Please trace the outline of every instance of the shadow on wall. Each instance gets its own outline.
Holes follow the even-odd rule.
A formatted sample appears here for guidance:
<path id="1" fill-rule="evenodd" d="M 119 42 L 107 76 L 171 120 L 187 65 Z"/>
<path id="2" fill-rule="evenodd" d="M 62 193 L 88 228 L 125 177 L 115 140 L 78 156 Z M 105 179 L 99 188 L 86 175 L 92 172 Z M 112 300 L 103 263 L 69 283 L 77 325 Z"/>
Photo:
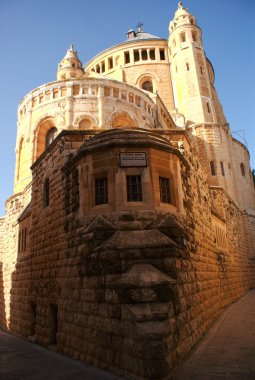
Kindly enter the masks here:
<path id="1" fill-rule="evenodd" d="M 6 318 L 5 309 L 4 292 L 3 273 L 3 268 L 2 270 L 3 265 L 1 261 L 0 264 L 0 328 L 1 326 L 4 330 L 6 327 Z"/>

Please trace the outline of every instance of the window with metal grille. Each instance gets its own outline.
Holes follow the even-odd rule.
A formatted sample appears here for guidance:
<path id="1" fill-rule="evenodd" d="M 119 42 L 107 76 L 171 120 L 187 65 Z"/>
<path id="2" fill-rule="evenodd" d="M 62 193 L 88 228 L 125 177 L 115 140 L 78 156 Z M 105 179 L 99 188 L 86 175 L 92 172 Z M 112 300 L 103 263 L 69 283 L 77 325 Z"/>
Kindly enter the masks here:
<path id="1" fill-rule="evenodd" d="M 169 178 L 159 177 L 160 196 L 160 201 L 163 203 L 171 203 L 171 197 L 170 186 L 170 182 Z"/>
<path id="2" fill-rule="evenodd" d="M 95 179 L 95 204 L 97 205 L 104 204 L 108 203 L 108 188 L 107 179 L 106 177 L 104 178 Z"/>
<path id="3" fill-rule="evenodd" d="M 137 175 L 128 175 L 127 177 L 126 175 L 127 194 L 127 201 L 129 202 L 133 202 L 142 201 L 142 191 L 141 176 Z"/>

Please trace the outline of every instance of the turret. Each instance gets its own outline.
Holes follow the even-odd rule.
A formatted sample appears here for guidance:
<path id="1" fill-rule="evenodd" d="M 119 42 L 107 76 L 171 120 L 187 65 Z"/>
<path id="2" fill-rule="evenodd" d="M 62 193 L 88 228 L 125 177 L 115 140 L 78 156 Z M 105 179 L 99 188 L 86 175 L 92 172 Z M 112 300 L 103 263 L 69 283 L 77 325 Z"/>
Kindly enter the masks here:
<path id="1" fill-rule="evenodd" d="M 175 106 L 179 112 L 184 114 L 189 124 L 201 122 L 217 122 L 226 123 L 224 115 L 214 87 L 214 74 L 212 66 L 209 60 L 207 59 L 203 49 L 202 40 L 202 33 L 197 24 L 195 17 L 179 2 L 177 11 L 175 13 L 174 19 L 170 22 L 169 29 L 170 34 L 169 41 L 171 75 L 173 86 Z"/>
<path id="2" fill-rule="evenodd" d="M 77 51 L 74 50 L 74 46 L 72 45 L 71 44 L 65 56 L 58 65 L 57 80 L 77 79 L 81 79 L 84 75 L 84 70 L 82 66 L 82 62 L 78 59 Z"/>

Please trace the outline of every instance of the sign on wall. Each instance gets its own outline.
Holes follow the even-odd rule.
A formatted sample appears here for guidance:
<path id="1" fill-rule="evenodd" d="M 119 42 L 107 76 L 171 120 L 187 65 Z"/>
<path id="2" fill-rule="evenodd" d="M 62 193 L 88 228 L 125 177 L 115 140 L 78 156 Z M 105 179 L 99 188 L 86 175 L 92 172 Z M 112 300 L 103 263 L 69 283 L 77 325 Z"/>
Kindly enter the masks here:
<path id="1" fill-rule="evenodd" d="M 147 165 L 147 159 L 146 152 L 121 152 L 123 153 L 119 153 L 119 158 L 120 166 L 123 167 L 146 167 Z"/>

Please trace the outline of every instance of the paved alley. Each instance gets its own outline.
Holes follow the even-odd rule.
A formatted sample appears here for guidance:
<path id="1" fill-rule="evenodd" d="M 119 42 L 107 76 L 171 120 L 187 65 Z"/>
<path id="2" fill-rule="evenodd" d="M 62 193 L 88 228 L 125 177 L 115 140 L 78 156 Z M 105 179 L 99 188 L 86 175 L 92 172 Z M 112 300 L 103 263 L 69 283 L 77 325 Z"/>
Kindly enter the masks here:
<path id="1" fill-rule="evenodd" d="M 255 380 L 255 290 L 252 290 L 235 303 L 227 308 L 209 331 L 193 350 L 185 362 L 174 375 L 173 380 Z"/>

